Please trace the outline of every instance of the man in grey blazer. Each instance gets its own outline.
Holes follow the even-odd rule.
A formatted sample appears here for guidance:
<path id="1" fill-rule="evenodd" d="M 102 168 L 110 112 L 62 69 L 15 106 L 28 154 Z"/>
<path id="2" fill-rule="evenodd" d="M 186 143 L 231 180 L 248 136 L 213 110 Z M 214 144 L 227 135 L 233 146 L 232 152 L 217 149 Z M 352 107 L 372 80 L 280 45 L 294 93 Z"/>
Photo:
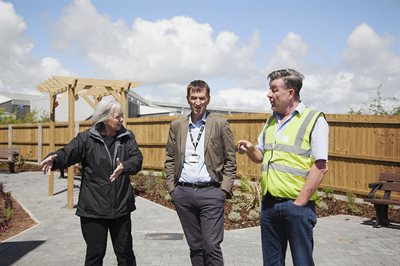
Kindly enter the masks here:
<path id="1" fill-rule="evenodd" d="M 165 173 L 167 186 L 176 209 L 189 246 L 192 265 L 223 265 L 223 257 L 220 245 L 223 240 L 224 228 L 224 207 L 225 199 L 231 197 L 233 181 L 236 176 L 236 167 L 235 146 L 232 133 L 226 118 L 215 116 L 205 110 L 210 101 L 210 89 L 206 82 L 198 79 L 190 83 L 187 88 L 187 100 L 192 112 L 189 115 L 171 122 L 166 150 Z"/>

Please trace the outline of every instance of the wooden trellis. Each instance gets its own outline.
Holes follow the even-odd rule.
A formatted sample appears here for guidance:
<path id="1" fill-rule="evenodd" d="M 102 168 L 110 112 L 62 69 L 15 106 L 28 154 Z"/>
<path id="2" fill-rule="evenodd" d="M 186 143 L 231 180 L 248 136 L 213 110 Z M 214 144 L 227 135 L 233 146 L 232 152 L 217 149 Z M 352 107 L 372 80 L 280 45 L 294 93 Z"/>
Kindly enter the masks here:
<path id="1" fill-rule="evenodd" d="M 75 101 L 82 97 L 93 109 L 96 105 L 104 96 L 113 96 L 116 100 L 122 104 L 125 114 L 128 114 L 127 105 L 127 94 L 131 88 L 137 87 L 140 83 L 136 82 L 123 80 L 110 80 L 83 78 L 79 77 L 53 76 L 37 85 L 36 87 L 39 91 L 49 94 L 50 102 L 50 150 L 55 151 L 55 112 L 58 105 L 58 100 L 66 96 L 68 97 L 68 128 L 70 140 L 75 136 L 74 124 L 75 126 Z M 68 167 L 68 174 L 67 208 L 73 209 L 74 167 Z M 52 171 L 49 177 L 49 182 L 48 195 L 51 196 L 54 194 L 54 174 Z M 126 125 L 125 120 L 123 125 Z"/>

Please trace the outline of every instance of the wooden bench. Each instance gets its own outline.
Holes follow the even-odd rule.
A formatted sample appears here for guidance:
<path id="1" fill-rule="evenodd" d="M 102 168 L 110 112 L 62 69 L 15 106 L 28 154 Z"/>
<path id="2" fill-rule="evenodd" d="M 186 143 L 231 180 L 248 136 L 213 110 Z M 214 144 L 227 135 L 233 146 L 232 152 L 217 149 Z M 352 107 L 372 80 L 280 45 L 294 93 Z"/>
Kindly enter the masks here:
<path id="1" fill-rule="evenodd" d="M 7 162 L 9 167 L 9 173 L 15 173 L 15 163 L 17 160 L 20 150 L 19 148 L 0 148 L 0 160 L 3 161 Z"/>
<path id="2" fill-rule="evenodd" d="M 400 192 L 400 173 L 379 173 L 379 182 L 375 183 L 370 183 L 368 188 L 372 188 L 367 198 L 364 199 L 365 202 L 369 202 L 374 204 L 375 209 L 376 213 L 376 223 L 374 227 L 388 226 L 390 223 L 388 217 L 388 205 L 395 205 L 400 206 L 400 200 L 395 200 L 392 196 L 392 192 Z M 383 198 L 376 198 L 376 191 L 384 191 Z"/>

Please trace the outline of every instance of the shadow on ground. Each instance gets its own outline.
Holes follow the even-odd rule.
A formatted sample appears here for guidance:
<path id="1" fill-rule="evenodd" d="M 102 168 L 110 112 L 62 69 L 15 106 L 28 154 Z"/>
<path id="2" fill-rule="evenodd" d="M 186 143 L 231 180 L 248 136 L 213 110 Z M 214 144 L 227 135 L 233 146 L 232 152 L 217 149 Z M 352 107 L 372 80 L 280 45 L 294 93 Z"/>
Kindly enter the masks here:
<path id="1" fill-rule="evenodd" d="M 18 260 L 44 243 L 46 241 L 40 240 L 42 241 L 26 241 L 12 242 L 8 242 L 0 243 L 0 265 L 2 266 L 6 266 L 11 265 L 18 261 Z"/>
<path id="2" fill-rule="evenodd" d="M 394 229 L 400 230 L 400 223 L 398 223 L 390 222 L 390 224 L 386 226 L 376 227 L 375 226 L 376 222 L 375 219 L 367 219 L 369 220 L 365 220 L 360 224 L 365 225 L 377 228 L 378 229 L 382 227 L 384 227 Z"/>

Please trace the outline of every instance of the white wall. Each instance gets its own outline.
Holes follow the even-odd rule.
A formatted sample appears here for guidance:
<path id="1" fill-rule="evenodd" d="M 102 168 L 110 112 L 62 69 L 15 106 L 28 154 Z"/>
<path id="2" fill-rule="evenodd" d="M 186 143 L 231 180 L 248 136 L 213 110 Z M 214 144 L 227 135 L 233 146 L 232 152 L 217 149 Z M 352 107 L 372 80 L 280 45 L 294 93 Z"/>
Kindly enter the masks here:
<path id="1" fill-rule="evenodd" d="M 93 111 L 92 107 L 84 100 L 80 98 L 75 103 L 75 121 L 81 121 L 86 119 L 92 115 Z M 68 121 L 68 97 L 65 97 L 58 100 L 59 104 L 56 109 L 55 120 L 58 122 L 64 122 Z M 32 100 L 32 110 L 38 110 L 40 115 L 44 111 L 49 114 L 50 103 L 49 96 L 46 96 L 42 99 L 36 100 Z"/>

